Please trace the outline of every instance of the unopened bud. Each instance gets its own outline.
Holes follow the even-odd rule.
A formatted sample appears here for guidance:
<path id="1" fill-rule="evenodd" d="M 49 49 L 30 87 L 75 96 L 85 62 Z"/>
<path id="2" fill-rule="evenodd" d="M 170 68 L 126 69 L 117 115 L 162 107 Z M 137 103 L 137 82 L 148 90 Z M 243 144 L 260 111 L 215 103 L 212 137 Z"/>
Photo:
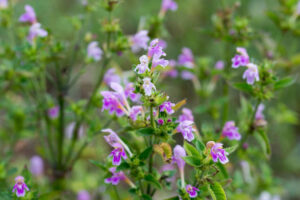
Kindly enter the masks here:
<path id="1" fill-rule="evenodd" d="M 208 143 L 207 141 L 206 148 L 211 149 L 215 144 L 215 142 L 213 141 L 209 141 Z"/>

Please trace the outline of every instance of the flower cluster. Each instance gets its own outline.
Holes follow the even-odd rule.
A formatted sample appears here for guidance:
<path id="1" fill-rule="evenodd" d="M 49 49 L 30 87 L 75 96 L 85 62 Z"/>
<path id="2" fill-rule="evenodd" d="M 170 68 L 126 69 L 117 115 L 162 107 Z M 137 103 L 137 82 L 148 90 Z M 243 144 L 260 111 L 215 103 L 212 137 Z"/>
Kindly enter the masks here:
<path id="1" fill-rule="evenodd" d="M 27 37 L 27 41 L 28 40 L 30 44 L 33 44 L 34 39 L 37 37 L 46 37 L 48 34 L 49 33 L 45 30 L 41 28 L 41 24 L 39 23 L 38 23 L 34 9 L 29 5 L 25 5 L 25 12 L 24 14 L 20 16 L 19 21 L 25 23 L 30 23 L 31 25 L 30 30 L 29 28 L 29 33 Z"/>
<path id="2" fill-rule="evenodd" d="M 247 83 L 251 85 L 253 85 L 255 81 L 259 81 L 259 74 L 257 65 L 250 63 L 248 54 L 245 48 L 239 47 L 237 49 L 238 54 L 235 55 L 232 59 L 232 66 L 233 68 L 237 68 L 241 66 L 243 66 L 247 67 L 247 69 L 244 73 L 243 75 L 243 79 L 246 79 Z"/>

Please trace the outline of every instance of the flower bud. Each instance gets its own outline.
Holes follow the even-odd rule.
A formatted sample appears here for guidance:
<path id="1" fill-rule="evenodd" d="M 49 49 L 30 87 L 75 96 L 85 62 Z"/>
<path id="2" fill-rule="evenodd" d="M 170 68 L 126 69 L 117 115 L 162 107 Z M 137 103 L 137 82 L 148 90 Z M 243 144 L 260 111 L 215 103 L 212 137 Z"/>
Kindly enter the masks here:
<path id="1" fill-rule="evenodd" d="M 215 144 L 215 142 L 213 141 L 209 141 L 208 143 L 207 141 L 206 148 L 211 149 Z"/>

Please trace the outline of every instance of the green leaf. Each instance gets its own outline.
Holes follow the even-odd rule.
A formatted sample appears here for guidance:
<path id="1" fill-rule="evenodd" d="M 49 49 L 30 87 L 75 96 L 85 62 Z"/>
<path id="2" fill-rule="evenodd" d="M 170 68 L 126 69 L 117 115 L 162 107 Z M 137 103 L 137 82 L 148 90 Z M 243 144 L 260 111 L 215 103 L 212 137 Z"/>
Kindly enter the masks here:
<path id="1" fill-rule="evenodd" d="M 137 133 L 141 135 L 142 136 L 150 136 L 154 134 L 155 132 L 155 130 L 153 128 L 149 127 L 145 128 L 144 128 L 137 130 Z"/>
<path id="2" fill-rule="evenodd" d="M 123 161 L 116 169 L 118 171 L 126 170 L 130 168 L 130 166 L 127 162 Z"/>
<path id="3" fill-rule="evenodd" d="M 98 167 L 106 171 L 108 171 L 108 168 L 104 165 L 98 161 L 93 160 L 89 160 L 89 162 Z"/>
<path id="4" fill-rule="evenodd" d="M 190 165 L 195 167 L 199 167 L 201 165 L 201 161 L 198 157 L 192 156 L 185 156 L 187 157 L 182 157 L 185 162 Z"/>
<path id="5" fill-rule="evenodd" d="M 266 154 L 266 156 L 270 156 L 271 152 L 271 148 L 270 144 L 269 139 L 266 133 L 263 129 L 257 131 L 258 133 L 258 137 L 259 135 L 258 139 L 264 150 Z"/>
<path id="6" fill-rule="evenodd" d="M 229 176 L 227 170 L 222 163 L 218 162 L 216 164 L 217 167 L 220 171 L 224 177 L 225 178 L 229 178 Z"/>
<path id="7" fill-rule="evenodd" d="M 150 147 L 146 148 L 139 156 L 139 159 L 142 160 L 146 160 L 151 154 L 153 149 L 151 145 Z"/>
<path id="8" fill-rule="evenodd" d="M 144 194 L 142 196 L 142 200 L 152 200 L 152 197 L 150 195 Z"/>
<path id="9" fill-rule="evenodd" d="M 147 175 L 146 175 L 144 179 L 149 182 L 152 183 L 153 183 L 153 185 L 159 189 L 163 188 L 161 186 L 161 185 L 158 180 L 157 180 L 152 176 L 154 175 L 149 174 Z"/>
<path id="10" fill-rule="evenodd" d="M 251 93 L 253 92 L 253 90 L 252 86 L 248 84 L 243 82 L 244 83 L 237 83 L 233 84 L 233 87 L 241 91 Z"/>
<path id="11" fill-rule="evenodd" d="M 198 140 L 195 141 L 195 145 L 197 149 L 197 150 L 203 152 L 205 149 L 206 148 L 204 144 L 202 144 L 204 143 Z"/>
<path id="12" fill-rule="evenodd" d="M 193 156 L 201 158 L 201 155 L 197 149 L 193 146 L 187 142 L 185 140 L 184 144 L 184 148 L 189 156 Z"/>
<path id="13" fill-rule="evenodd" d="M 216 182 L 214 183 L 209 185 L 208 188 L 209 191 L 213 200 L 227 200 L 225 192 L 220 183 Z"/>
<path id="14" fill-rule="evenodd" d="M 236 151 L 236 149 L 237 149 L 239 145 L 237 143 L 236 145 L 229 147 L 223 149 L 229 154 L 234 153 L 232 152 Z"/>
<path id="15" fill-rule="evenodd" d="M 179 200 L 179 197 L 177 196 L 176 196 L 169 198 L 163 200 Z"/>
<path id="16" fill-rule="evenodd" d="M 274 87 L 275 91 L 276 90 L 287 87 L 293 84 L 295 81 L 292 77 L 286 77 L 280 80 L 275 82 Z"/>

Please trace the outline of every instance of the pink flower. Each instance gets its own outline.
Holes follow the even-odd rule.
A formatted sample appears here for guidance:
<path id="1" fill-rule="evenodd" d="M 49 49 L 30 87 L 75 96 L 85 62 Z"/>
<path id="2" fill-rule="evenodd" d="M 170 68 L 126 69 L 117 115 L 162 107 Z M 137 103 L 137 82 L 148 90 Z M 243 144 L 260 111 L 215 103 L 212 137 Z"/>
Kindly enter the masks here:
<path id="1" fill-rule="evenodd" d="M 77 200 L 90 200 L 91 198 L 91 197 L 88 191 L 84 190 L 82 190 L 78 192 L 77 195 Z"/>
<path id="2" fill-rule="evenodd" d="M 141 30 L 130 38 L 131 40 L 131 48 L 134 53 L 138 52 L 141 48 L 142 49 L 146 50 L 148 46 L 147 44 L 150 39 L 147 34 L 148 34 L 148 31 L 146 30 Z"/>
<path id="3" fill-rule="evenodd" d="M 159 57 L 164 56 L 166 55 L 164 51 L 163 50 L 164 47 L 162 45 L 159 40 L 160 39 L 155 39 L 150 42 L 150 46 L 148 48 L 148 57 L 153 57 L 155 54 L 159 59 Z"/>
<path id="4" fill-rule="evenodd" d="M 182 114 L 179 116 L 179 120 L 177 121 L 182 122 L 187 120 L 190 121 L 194 121 L 194 118 L 191 110 L 187 108 L 183 108 L 182 110 Z"/>
<path id="5" fill-rule="evenodd" d="M 6 9 L 8 6 L 8 0 L 0 0 L 0 11 L 2 9 Z"/>
<path id="6" fill-rule="evenodd" d="M 130 111 L 130 118 L 134 121 L 138 120 L 137 119 L 138 114 L 141 114 L 143 110 L 142 106 L 133 106 Z"/>
<path id="7" fill-rule="evenodd" d="M 156 89 L 155 85 L 152 83 L 150 78 L 148 77 L 147 77 L 143 79 L 143 88 L 146 96 L 151 96 L 153 90 L 155 91 Z"/>
<path id="8" fill-rule="evenodd" d="M 194 198 L 197 197 L 197 191 L 199 191 L 199 189 L 195 187 L 191 186 L 193 185 L 188 184 L 186 187 L 186 192 L 189 194 L 190 198 Z"/>
<path id="9" fill-rule="evenodd" d="M 120 76 L 116 74 L 116 69 L 114 68 L 109 68 L 111 69 L 107 70 L 105 74 L 103 79 L 105 84 L 108 85 L 109 85 L 113 82 L 120 83 L 121 81 L 121 80 Z"/>
<path id="10" fill-rule="evenodd" d="M 158 55 L 156 54 L 154 54 L 152 61 L 152 66 L 153 68 L 157 66 L 162 66 L 164 69 L 167 65 L 168 67 L 169 61 L 162 58 Z"/>
<path id="11" fill-rule="evenodd" d="M 174 149 L 173 150 L 173 155 L 172 159 L 173 163 L 176 163 L 179 169 L 183 169 L 185 165 L 185 161 L 181 158 L 186 156 L 186 153 L 183 147 L 179 145 L 176 145 Z"/>
<path id="12" fill-rule="evenodd" d="M 120 143 L 121 140 L 115 132 L 111 129 L 103 129 L 102 132 L 111 133 L 108 136 L 104 136 L 104 138 L 109 145 L 113 147 L 114 147 L 114 144 L 119 143 Z"/>
<path id="13" fill-rule="evenodd" d="M 34 39 L 37 37 L 46 37 L 48 34 L 49 33 L 45 30 L 41 28 L 41 24 L 39 23 L 36 23 L 32 24 L 29 30 L 29 35 L 28 33 L 27 40 L 30 41 L 28 42 L 32 44 Z"/>
<path id="14" fill-rule="evenodd" d="M 169 10 L 176 11 L 178 7 L 176 2 L 172 0 L 162 0 L 162 4 L 161 8 L 162 12 L 165 12 Z"/>
<path id="15" fill-rule="evenodd" d="M 34 9 L 29 5 L 25 5 L 25 12 L 24 14 L 20 16 L 19 21 L 22 22 L 28 22 L 32 24 L 37 22 L 36 15 Z"/>
<path id="16" fill-rule="evenodd" d="M 42 158 L 39 156 L 33 156 L 30 160 L 30 165 L 29 169 L 31 173 L 35 176 L 40 176 L 42 175 L 44 170 L 44 166 Z"/>
<path id="17" fill-rule="evenodd" d="M 188 47 L 187 49 L 186 47 L 182 49 L 182 53 L 179 55 L 178 60 L 178 64 L 186 67 L 187 68 L 193 68 L 194 66 L 194 57 L 192 52 Z"/>
<path id="18" fill-rule="evenodd" d="M 185 70 L 183 71 L 182 71 L 181 75 L 182 79 L 187 80 L 191 80 L 195 78 L 195 76 L 192 72 Z"/>
<path id="19" fill-rule="evenodd" d="M 245 65 L 249 64 L 249 57 L 245 48 L 240 47 L 236 47 L 238 48 L 236 49 L 238 53 L 238 54 L 235 55 L 233 59 L 232 57 L 232 66 L 233 68 L 237 68 L 241 66 L 247 66 Z"/>
<path id="20" fill-rule="evenodd" d="M 94 41 L 90 42 L 87 48 L 87 52 L 88 58 L 91 58 L 95 60 L 93 61 L 97 61 L 101 60 L 103 52 L 102 52 L 101 48 L 98 47 L 98 42 Z"/>
<path id="21" fill-rule="evenodd" d="M 244 72 L 243 77 L 243 79 L 246 79 L 248 84 L 253 85 L 255 81 L 259 81 L 259 74 L 257 65 L 253 64 L 254 63 L 249 63 L 247 66 L 248 69 Z"/>
<path id="22" fill-rule="evenodd" d="M 226 164 L 229 161 L 227 157 L 228 153 L 223 149 L 223 144 L 219 143 L 215 143 L 213 147 L 211 149 L 211 155 L 214 162 L 218 162 L 218 159 L 222 164 Z"/>
<path id="23" fill-rule="evenodd" d="M 120 165 L 121 163 L 121 159 L 122 157 L 125 161 L 127 158 L 127 156 L 125 151 L 123 147 L 120 143 L 115 143 L 113 146 L 114 148 L 110 154 L 109 156 L 111 156 L 113 158 L 112 163 L 114 165 Z"/>
<path id="24" fill-rule="evenodd" d="M 235 126 L 235 122 L 233 121 L 229 121 L 227 122 L 226 122 L 223 128 L 222 132 L 222 136 L 226 137 L 230 140 L 240 140 L 241 138 L 241 136 L 238 131 L 238 127 Z"/>
<path id="25" fill-rule="evenodd" d="M 194 140 L 194 136 L 193 132 L 197 131 L 193 128 L 192 124 L 193 126 L 193 121 L 190 121 L 186 120 L 184 121 L 179 123 L 178 128 L 177 126 L 177 131 L 181 133 L 182 133 L 182 134 L 184 138 L 185 139 L 190 142 L 193 140 Z"/>
<path id="26" fill-rule="evenodd" d="M 59 106 L 55 106 L 51 108 L 48 110 L 48 116 L 52 119 L 54 119 L 58 117 L 59 113 Z"/>
<path id="27" fill-rule="evenodd" d="M 221 70 L 224 69 L 224 64 L 225 66 L 224 61 L 220 60 L 218 61 L 217 61 L 215 65 L 215 69 Z"/>
<path id="28" fill-rule="evenodd" d="M 174 113 L 175 111 L 174 112 L 173 108 L 175 105 L 176 104 L 169 102 L 171 101 L 167 101 L 163 103 L 163 104 L 159 106 L 160 112 L 164 112 L 164 111 L 168 114 L 170 115 Z"/>
<path id="29" fill-rule="evenodd" d="M 141 95 L 136 93 L 134 93 L 135 87 L 134 89 L 134 84 L 132 83 L 127 83 L 125 89 L 125 95 L 126 97 L 131 99 L 131 101 L 135 102 L 139 102 Z"/>
<path id="30" fill-rule="evenodd" d="M 26 192 L 25 190 L 29 191 L 29 189 L 25 183 L 24 181 L 24 177 L 22 176 L 17 176 L 15 179 L 15 184 L 13 188 L 12 192 L 16 192 L 17 197 L 24 197 Z"/>
<path id="31" fill-rule="evenodd" d="M 159 125 L 163 125 L 164 124 L 164 120 L 162 119 L 158 119 L 157 122 Z"/>
<path id="32" fill-rule="evenodd" d="M 109 184 L 110 182 L 112 185 L 116 185 L 121 181 L 126 179 L 126 177 L 122 171 L 118 172 L 116 172 L 116 167 L 113 167 L 108 170 L 112 173 L 112 175 L 110 178 L 106 178 L 105 181 L 105 183 Z"/>
<path id="33" fill-rule="evenodd" d="M 142 74 L 146 72 L 144 71 L 149 71 L 148 64 L 149 66 L 149 61 L 147 56 L 145 55 L 144 55 L 139 58 L 140 62 L 141 63 L 137 65 L 135 69 L 135 72 L 136 70 L 138 74 Z"/>

